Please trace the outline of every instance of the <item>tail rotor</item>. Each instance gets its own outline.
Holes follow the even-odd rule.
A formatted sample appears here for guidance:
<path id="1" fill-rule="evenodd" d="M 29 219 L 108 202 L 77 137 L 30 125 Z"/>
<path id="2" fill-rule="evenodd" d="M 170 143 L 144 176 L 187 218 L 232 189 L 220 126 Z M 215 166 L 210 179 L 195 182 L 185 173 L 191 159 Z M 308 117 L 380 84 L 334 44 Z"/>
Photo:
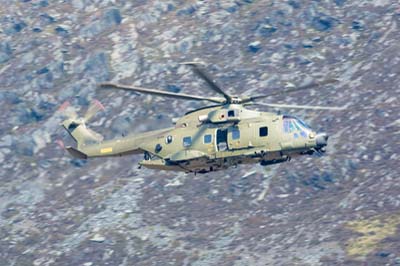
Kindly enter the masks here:
<path id="1" fill-rule="evenodd" d="M 104 111 L 105 109 L 103 105 L 97 100 L 93 100 L 89 107 L 88 108 L 84 116 L 83 117 L 84 122 L 86 123 L 90 120 L 100 111 Z"/>
<path id="2" fill-rule="evenodd" d="M 63 103 L 58 110 L 62 116 L 66 118 L 62 123 L 62 125 L 77 143 L 78 151 L 82 146 L 95 143 L 99 143 L 103 140 L 103 136 L 96 132 L 86 126 L 86 123 L 92 119 L 99 111 L 104 110 L 104 106 L 97 100 L 93 100 L 89 106 L 84 116 L 80 117 L 74 108 L 70 104 L 68 101 Z M 71 147 L 66 147 L 69 152 Z"/>

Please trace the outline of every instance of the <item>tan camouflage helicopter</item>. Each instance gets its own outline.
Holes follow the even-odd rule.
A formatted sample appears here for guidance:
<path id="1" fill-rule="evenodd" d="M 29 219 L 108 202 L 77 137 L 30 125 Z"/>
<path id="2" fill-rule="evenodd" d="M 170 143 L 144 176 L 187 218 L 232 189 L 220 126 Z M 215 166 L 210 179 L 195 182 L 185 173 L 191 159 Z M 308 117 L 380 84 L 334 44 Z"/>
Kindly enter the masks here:
<path id="1" fill-rule="evenodd" d="M 195 62 L 187 62 L 199 76 L 205 80 L 209 87 L 224 97 L 205 97 L 110 83 L 101 83 L 100 87 L 126 90 L 160 96 L 176 98 L 187 100 L 208 101 L 216 104 L 188 112 L 182 117 L 176 120 L 173 127 L 137 134 L 133 134 L 110 140 L 103 140 L 102 136 L 87 127 L 86 123 L 98 111 L 102 108 L 100 102 L 94 102 L 89 108 L 85 116 L 81 118 L 74 112 L 62 123 L 64 127 L 77 142 L 77 149 L 70 146 L 65 148 L 75 158 L 85 159 L 95 157 L 119 156 L 144 153 L 144 159 L 139 163 L 139 167 L 143 166 L 152 169 L 204 173 L 215 171 L 242 164 L 259 163 L 263 166 L 287 161 L 294 157 L 302 155 L 310 155 L 314 153 L 324 154 L 328 139 L 327 133 L 317 133 L 299 118 L 272 112 L 263 112 L 246 109 L 245 106 L 257 100 L 279 94 L 308 89 L 337 81 L 332 79 L 317 83 L 313 83 L 300 87 L 276 91 L 271 94 L 242 97 L 232 96 L 223 91 L 205 70 L 202 64 Z M 321 110 L 342 110 L 346 107 L 334 107 L 272 104 L 260 103 L 259 105 L 282 108 L 295 108 Z"/>

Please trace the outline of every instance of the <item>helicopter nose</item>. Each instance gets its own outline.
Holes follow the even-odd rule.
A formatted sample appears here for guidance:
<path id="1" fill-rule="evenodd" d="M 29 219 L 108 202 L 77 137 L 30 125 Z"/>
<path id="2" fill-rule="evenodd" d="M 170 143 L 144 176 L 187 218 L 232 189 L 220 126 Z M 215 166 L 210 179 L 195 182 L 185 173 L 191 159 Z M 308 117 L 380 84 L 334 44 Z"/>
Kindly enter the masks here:
<path id="1" fill-rule="evenodd" d="M 329 136 L 325 133 L 320 133 L 316 135 L 316 144 L 318 148 L 321 148 L 326 146 L 328 141 Z"/>

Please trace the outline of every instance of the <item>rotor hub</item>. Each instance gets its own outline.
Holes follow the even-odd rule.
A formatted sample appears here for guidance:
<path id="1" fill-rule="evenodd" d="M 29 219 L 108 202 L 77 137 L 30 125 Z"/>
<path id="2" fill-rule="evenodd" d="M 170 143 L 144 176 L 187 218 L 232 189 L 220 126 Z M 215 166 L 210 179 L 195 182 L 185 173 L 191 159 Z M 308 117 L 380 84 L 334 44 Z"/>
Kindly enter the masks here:
<path id="1" fill-rule="evenodd" d="M 237 96 L 233 96 L 231 99 L 230 103 L 233 104 L 238 104 L 242 103 L 242 99 Z"/>

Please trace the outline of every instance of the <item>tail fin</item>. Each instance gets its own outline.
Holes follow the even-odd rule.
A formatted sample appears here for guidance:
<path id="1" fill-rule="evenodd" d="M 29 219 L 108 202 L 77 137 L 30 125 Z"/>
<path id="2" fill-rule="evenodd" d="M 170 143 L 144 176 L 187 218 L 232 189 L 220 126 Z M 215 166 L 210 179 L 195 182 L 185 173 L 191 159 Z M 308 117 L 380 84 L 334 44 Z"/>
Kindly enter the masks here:
<path id="1" fill-rule="evenodd" d="M 69 104 L 63 104 L 62 108 L 65 108 L 65 113 L 68 118 L 62 122 L 63 126 L 77 143 L 77 150 L 71 147 L 67 147 L 67 150 L 75 157 L 80 157 L 74 155 L 79 155 L 78 153 L 82 146 L 89 144 L 99 143 L 103 140 L 103 136 L 87 127 L 85 123 L 90 119 L 96 114 L 98 110 L 103 109 L 103 107 L 98 101 L 94 101 L 89 107 L 84 117 L 79 117 L 73 109 L 68 112 Z"/>
<path id="2" fill-rule="evenodd" d="M 103 136 L 87 127 L 82 119 L 66 119 L 62 124 L 64 125 L 63 126 L 76 141 L 79 149 L 82 145 L 98 143 L 102 141 L 103 140 Z"/>

